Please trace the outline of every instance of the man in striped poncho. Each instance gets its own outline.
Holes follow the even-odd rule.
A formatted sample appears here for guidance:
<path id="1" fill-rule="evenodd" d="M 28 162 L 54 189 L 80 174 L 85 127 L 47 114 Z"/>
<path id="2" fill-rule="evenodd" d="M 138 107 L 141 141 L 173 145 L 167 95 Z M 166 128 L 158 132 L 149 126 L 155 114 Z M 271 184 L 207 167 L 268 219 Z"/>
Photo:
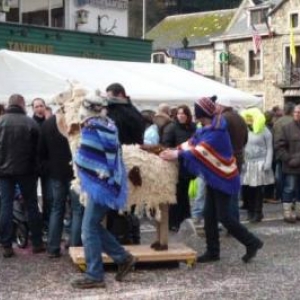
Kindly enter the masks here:
<path id="1" fill-rule="evenodd" d="M 121 155 L 121 150 L 118 135 L 118 131 L 113 121 L 106 116 L 106 104 L 101 97 L 96 96 L 83 101 L 80 113 L 83 119 L 79 147 L 75 157 L 75 162 L 80 183 L 80 189 L 86 200 L 86 205 L 84 213 L 82 228 L 82 236 L 85 256 L 87 267 L 86 273 L 81 277 L 72 281 L 72 286 L 78 288 L 104 288 L 105 286 L 103 265 L 101 255 L 103 251 L 108 255 L 119 265 L 116 280 L 121 281 L 130 270 L 137 260 L 124 249 L 101 223 L 109 209 L 122 209 L 125 205 L 127 194 L 127 176 Z"/>
<path id="2" fill-rule="evenodd" d="M 246 263 L 256 256 L 257 251 L 263 246 L 263 242 L 251 233 L 233 216 L 230 208 L 231 196 L 235 194 L 239 191 L 240 185 L 239 175 L 228 132 L 226 120 L 220 116 L 215 116 L 215 103 L 208 98 L 202 98 L 195 103 L 195 116 L 201 123 L 203 127 L 197 130 L 195 135 L 187 142 L 180 145 L 177 150 L 166 150 L 159 155 L 166 160 L 171 160 L 180 157 L 188 171 L 196 176 L 202 176 L 206 184 L 206 196 L 204 210 L 204 218 L 207 248 L 206 252 L 196 260 L 200 263 L 204 263 L 212 261 L 216 261 L 220 259 L 220 248 L 218 226 L 219 220 L 232 236 L 236 238 L 239 242 L 246 246 L 246 253 L 241 259 Z"/>

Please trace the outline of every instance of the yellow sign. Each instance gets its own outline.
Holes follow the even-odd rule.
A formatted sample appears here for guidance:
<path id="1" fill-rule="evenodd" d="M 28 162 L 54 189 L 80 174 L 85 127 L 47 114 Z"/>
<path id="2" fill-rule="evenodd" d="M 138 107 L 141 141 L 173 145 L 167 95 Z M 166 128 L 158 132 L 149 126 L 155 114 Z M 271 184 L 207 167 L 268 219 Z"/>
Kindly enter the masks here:
<path id="1" fill-rule="evenodd" d="M 54 52 L 54 46 L 52 45 L 34 44 L 18 42 L 8 41 L 7 44 L 7 48 L 10 50 L 14 51 L 27 52 L 36 53 L 49 54 L 53 54 Z"/>
<path id="2" fill-rule="evenodd" d="M 102 54 L 90 52 L 82 52 L 81 56 L 84 58 L 99 59 L 103 58 L 101 56 L 101 55 Z"/>

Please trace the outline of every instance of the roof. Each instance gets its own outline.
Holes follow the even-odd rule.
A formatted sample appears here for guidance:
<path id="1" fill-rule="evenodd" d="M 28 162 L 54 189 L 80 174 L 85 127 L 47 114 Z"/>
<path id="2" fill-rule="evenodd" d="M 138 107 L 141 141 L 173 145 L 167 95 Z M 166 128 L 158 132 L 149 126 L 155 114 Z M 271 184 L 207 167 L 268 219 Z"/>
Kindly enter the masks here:
<path id="1" fill-rule="evenodd" d="M 266 1 L 262 0 L 244 0 L 241 4 L 235 15 L 232 19 L 231 23 L 223 34 L 219 36 L 223 40 L 227 39 L 231 39 L 245 37 L 250 37 L 253 35 L 253 31 L 252 27 L 249 27 L 248 22 L 248 16 L 247 12 L 248 8 L 256 8 L 269 6 L 270 8 L 268 15 L 270 15 L 283 4 L 286 0 L 270 0 Z M 255 26 L 256 30 L 262 35 L 268 35 L 269 31 L 268 24 L 264 23 L 265 24 L 260 24 Z"/>
<path id="2" fill-rule="evenodd" d="M 146 39 L 153 39 L 153 50 L 163 50 L 169 48 L 183 48 L 182 40 L 187 37 L 188 41 L 188 47 L 194 47 L 200 45 L 210 44 L 210 38 L 222 34 L 230 22 L 236 10 L 234 8 L 229 10 L 220 10 L 172 16 L 167 17 L 159 23 L 146 34 Z"/>

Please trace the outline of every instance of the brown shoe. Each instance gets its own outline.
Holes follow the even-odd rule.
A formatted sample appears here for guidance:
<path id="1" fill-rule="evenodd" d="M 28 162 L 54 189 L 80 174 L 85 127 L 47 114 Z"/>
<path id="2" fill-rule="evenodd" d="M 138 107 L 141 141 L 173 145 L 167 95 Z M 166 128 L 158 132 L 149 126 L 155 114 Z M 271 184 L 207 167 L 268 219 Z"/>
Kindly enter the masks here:
<path id="1" fill-rule="evenodd" d="M 104 281 L 97 281 L 90 279 L 85 276 L 80 277 L 82 278 L 78 278 L 71 281 L 71 286 L 74 288 L 83 289 L 100 288 L 106 288 L 106 285 Z"/>
<path id="2" fill-rule="evenodd" d="M 46 249 L 44 245 L 45 244 L 42 244 L 38 246 L 33 246 L 32 249 L 32 253 L 36 254 L 41 253 L 46 251 Z"/>
<path id="3" fill-rule="evenodd" d="M 281 203 L 280 202 L 280 201 L 275 199 L 269 198 L 271 199 L 264 199 L 264 203 L 275 204 Z"/>
<path id="4" fill-rule="evenodd" d="M 122 281 L 125 277 L 132 269 L 137 261 L 137 259 L 133 256 L 130 254 L 129 253 L 124 263 L 120 264 L 119 264 L 117 273 L 115 277 L 115 280 L 120 281 Z"/>

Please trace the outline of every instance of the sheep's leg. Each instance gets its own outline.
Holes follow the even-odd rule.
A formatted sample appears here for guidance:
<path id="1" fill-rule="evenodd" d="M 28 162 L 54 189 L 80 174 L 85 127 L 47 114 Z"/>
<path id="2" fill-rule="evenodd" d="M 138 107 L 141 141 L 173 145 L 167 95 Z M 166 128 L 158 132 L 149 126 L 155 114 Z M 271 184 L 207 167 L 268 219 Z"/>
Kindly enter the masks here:
<path id="1" fill-rule="evenodd" d="M 159 237 L 160 249 L 156 249 L 159 250 L 166 250 L 168 249 L 168 245 L 169 219 L 169 209 L 168 204 L 160 204 L 161 216 L 161 220 L 159 224 Z"/>
<path id="2" fill-rule="evenodd" d="M 169 214 L 168 209 L 168 204 L 160 204 L 161 218 L 160 222 L 156 222 L 157 235 L 157 239 L 152 245 L 151 243 L 151 248 L 152 248 L 157 251 L 167 250 L 168 248 L 168 227 L 169 229 L 168 222 L 168 218 Z"/>
<path id="3" fill-rule="evenodd" d="M 156 233 L 156 238 L 155 242 L 152 243 L 150 247 L 154 249 L 155 250 L 159 250 L 160 246 L 161 248 L 160 241 L 160 223 L 159 221 L 155 221 Z"/>

